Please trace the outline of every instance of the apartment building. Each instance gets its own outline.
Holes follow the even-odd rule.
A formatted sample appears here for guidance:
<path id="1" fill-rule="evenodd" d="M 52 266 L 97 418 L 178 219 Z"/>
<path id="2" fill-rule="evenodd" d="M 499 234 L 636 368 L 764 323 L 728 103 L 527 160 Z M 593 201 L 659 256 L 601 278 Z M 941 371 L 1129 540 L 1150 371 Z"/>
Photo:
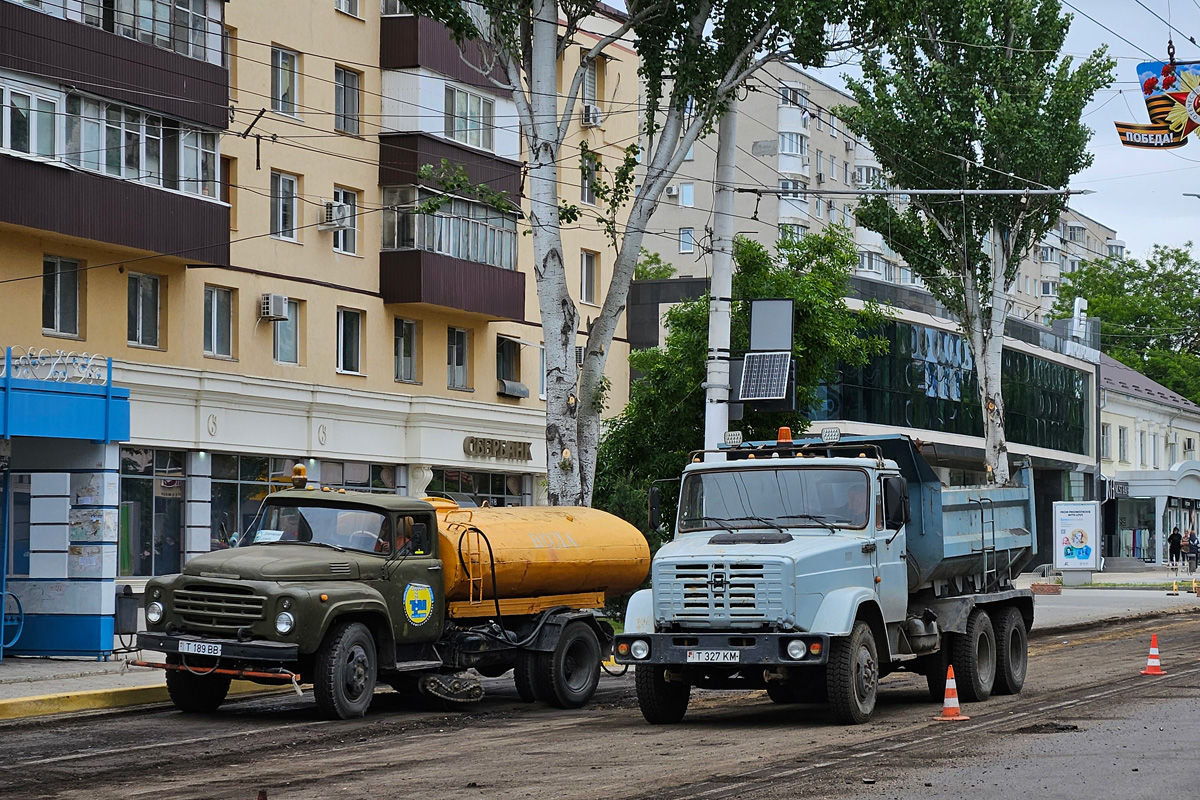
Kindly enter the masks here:
<path id="1" fill-rule="evenodd" d="M 79 610 L 93 617 L 112 614 L 112 586 L 170 572 L 250 525 L 265 495 L 288 484 L 294 465 L 304 465 L 312 482 L 346 490 L 449 494 L 469 503 L 530 504 L 543 499 L 545 467 L 542 341 L 529 237 L 520 235 L 524 212 L 503 212 L 465 196 L 446 196 L 442 184 L 421 174 L 423 165 L 446 162 L 522 204 L 521 143 L 514 104 L 466 60 L 442 27 L 389 0 L 307 0 L 295 14 L 264 4 L 156 0 L 152 3 L 0 0 L 0 83 L 4 112 L 0 175 L 13 190 L 0 203 L 0 280 L 6 281 L 0 343 L 17 347 L 12 375 L 30 377 L 59 350 L 112 358 L 112 377 L 92 355 L 81 366 L 116 418 L 99 437 L 90 429 L 51 447 L 35 436 L 15 436 L 6 468 L 6 575 L 12 591 L 45 598 L 47 583 L 73 592 L 94 579 L 84 599 L 42 609 L 49 617 Z M 608 113 L 637 106 L 636 56 L 630 47 L 614 47 L 621 56 L 600 60 L 587 84 L 587 107 L 567 136 L 576 154 L 583 139 L 608 159 L 636 135 L 636 113 Z M 611 272 L 610 248 L 599 229 L 564 231 L 569 273 L 583 316 L 601 301 Z M 627 398 L 626 344 L 620 334 L 610 353 L 613 409 Z M 35 624 L 17 648 L 42 653 L 53 636 Z M 102 624 L 70 652 L 111 650 Z M 562 185 L 580 186 L 579 165 L 563 158 Z M 602 32 L 619 22 L 601 15 L 587 27 Z M 568 51 L 563 62 L 572 72 L 580 54 Z M 86 539 L 102 550 L 76 553 Z"/>
<path id="2" fill-rule="evenodd" d="M 1084 262 L 1106 257 L 1124 258 L 1125 242 L 1117 238 L 1115 230 L 1069 207 L 1031 254 L 1023 261 L 1010 294 L 1015 306 L 1014 315 L 1049 326 L 1063 277 L 1077 270 Z"/>

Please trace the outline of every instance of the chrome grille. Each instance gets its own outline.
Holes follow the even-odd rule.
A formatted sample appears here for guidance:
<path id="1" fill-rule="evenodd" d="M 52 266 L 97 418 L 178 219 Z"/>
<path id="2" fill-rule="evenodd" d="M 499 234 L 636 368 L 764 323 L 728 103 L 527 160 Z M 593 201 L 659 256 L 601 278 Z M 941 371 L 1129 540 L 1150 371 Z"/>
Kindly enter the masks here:
<path id="1" fill-rule="evenodd" d="M 233 630 L 251 624 L 264 618 L 265 597 L 254 595 L 251 589 L 237 586 L 196 584 L 175 591 L 173 597 L 174 610 L 186 624 L 214 629 Z"/>
<path id="2" fill-rule="evenodd" d="M 690 561 L 661 564 L 654 581 L 656 616 L 674 621 L 688 627 L 758 627 L 770 623 L 792 622 L 794 616 L 794 603 L 784 591 L 784 565 L 782 561 L 746 561 L 734 560 Z"/>

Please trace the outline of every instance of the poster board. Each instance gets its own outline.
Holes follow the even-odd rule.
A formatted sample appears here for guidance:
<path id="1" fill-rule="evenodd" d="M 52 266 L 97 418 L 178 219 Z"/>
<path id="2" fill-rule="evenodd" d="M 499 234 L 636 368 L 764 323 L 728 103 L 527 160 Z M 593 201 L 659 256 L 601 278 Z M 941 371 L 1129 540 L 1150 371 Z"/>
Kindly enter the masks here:
<path id="1" fill-rule="evenodd" d="M 1058 570 L 1079 570 L 1100 571 L 1100 504 L 1094 501 L 1082 502 L 1071 502 L 1059 501 L 1053 503 L 1053 550 L 1054 568 Z"/>

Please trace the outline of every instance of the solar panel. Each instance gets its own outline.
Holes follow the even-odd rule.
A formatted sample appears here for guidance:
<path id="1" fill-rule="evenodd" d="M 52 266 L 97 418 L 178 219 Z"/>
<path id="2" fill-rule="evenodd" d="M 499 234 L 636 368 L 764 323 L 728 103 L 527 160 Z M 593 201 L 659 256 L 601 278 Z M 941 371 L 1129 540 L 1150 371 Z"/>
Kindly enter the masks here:
<path id="1" fill-rule="evenodd" d="M 753 352 L 745 354 L 739 400 L 779 400 L 787 397 L 787 384 L 790 372 L 791 352 Z"/>

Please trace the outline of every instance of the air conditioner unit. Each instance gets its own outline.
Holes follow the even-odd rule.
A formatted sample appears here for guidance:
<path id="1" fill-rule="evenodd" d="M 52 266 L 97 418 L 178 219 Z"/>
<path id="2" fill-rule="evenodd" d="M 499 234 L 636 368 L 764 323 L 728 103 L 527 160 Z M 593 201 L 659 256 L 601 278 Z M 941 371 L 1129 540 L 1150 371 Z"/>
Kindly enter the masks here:
<path id="1" fill-rule="evenodd" d="M 666 188 L 665 193 L 667 197 L 676 197 L 679 193 L 679 189 L 678 185 L 668 185 Z"/>
<path id="2" fill-rule="evenodd" d="M 288 296 L 280 294 L 268 293 L 270 294 L 262 294 L 259 318 L 266 321 L 280 321 L 288 319 L 288 308 L 289 300 Z"/>
<path id="3" fill-rule="evenodd" d="M 818 172 L 815 177 L 817 184 L 823 184 L 825 181 L 825 173 Z"/>
<path id="4" fill-rule="evenodd" d="M 319 230 L 335 230 L 354 229 L 355 223 L 353 208 L 350 204 L 333 201 L 325 201 L 322 207 L 322 218 L 318 225 Z"/>
<path id="5" fill-rule="evenodd" d="M 603 115 L 599 106 L 591 104 L 584 104 L 582 108 L 581 123 L 583 127 L 595 127 L 601 125 L 603 119 Z"/>
<path id="6" fill-rule="evenodd" d="M 856 141 L 852 139 L 846 139 L 845 142 L 845 148 L 847 151 L 851 151 L 855 150 L 856 145 Z"/>

